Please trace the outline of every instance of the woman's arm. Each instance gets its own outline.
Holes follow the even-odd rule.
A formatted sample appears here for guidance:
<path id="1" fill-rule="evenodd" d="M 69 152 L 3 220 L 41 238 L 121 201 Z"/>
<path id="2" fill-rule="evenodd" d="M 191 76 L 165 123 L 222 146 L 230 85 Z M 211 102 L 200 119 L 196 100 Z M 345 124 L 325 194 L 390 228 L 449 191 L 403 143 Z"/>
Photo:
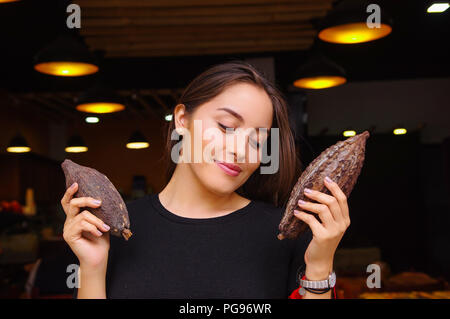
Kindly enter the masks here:
<path id="1" fill-rule="evenodd" d="M 332 270 L 332 266 L 322 269 L 314 268 L 306 266 L 305 275 L 308 280 L 318 281 L 321 280 L 326 280 L 329 276 Z M 311 293 L 307 291 L 306 292 L 302 299 L 331 299 L 332 293 L 332 289 L 329 290 L 329 291 L 323 294 L 317 294 Z"/>
<path id="2" fill-rule="evenodd" d="M 77 257 L 80 264 L 78 271 L 78 282 L 80 286 L 77 290 L 77 298 L 105 298 L 105 279 L 110 245 L 109 226 L 103 223 L 103 221 L 87 210 L 80 212 L 81 209 L 87 207 L 98 208 L 102 203 L 93 198 L 87 197 L 72 198 L 78 189 L 78 184 L 75 183 L 67 189 L 61 201 L 61 204 L 66 215 L 63 232 L 63 238 Z"/>
<path id="3" fill-rule="evenodd" d="M 350 226 L 349 210 L 346 196 L 337 184 L 325 177 L 325 186 L 331 191 L 332 196 L 318 191 L 305 189 L 305 195 L 318 203 L 299 201 L 299 206 L 305 210 L 309 211 L 318 215 L 320 221 L 312 214 L 301 211 L 294 210 L 295 216 L 307 224 L 312 229 L 313 237 L 306 250 L 305 255 L 306 270 L 305 275 L 308 280 L 323 280 L 328 277 L 332 269 L 334 256 L 336 249 L 346 230 Z M 306 292 L 305 298 L 313 298 L 318 299 L 331 298 L 331 291 L 321 295 L 315 295 L 312 293 Z"/>
<path id="4" fill-rule="evenodd" d="M 78 289 L 77 299 L 106 299 L 106 290 L 105 281 L 107 265 L 107 261 L 105 263 L 98 266 L 99 267 L 93 268 L 88 266 L 80 265 L 79 272 L 79 281 L 80 285 Z"/>

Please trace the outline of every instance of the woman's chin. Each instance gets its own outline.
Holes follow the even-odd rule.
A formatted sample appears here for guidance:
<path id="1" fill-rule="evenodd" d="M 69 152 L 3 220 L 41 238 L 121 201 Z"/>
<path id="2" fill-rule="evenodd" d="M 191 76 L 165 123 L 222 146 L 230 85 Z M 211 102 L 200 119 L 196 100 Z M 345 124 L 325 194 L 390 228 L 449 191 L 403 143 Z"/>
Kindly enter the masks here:
<path id="1" fill-rule="evenodd" d="M 231 193 L 232 193 L 238 189 L 240 184 L 239 184 L 238 180 L 235 181 L 231 179 L 227 176 L 225 176 L 219 172 L 219 174 L 212 174 L 208 176 L 210 176 L 207 180 L 208 186 L 214 193 L 222 195 L 227 195 Z"/>
<path id="2" fill-rule="evenodd" d="M 209 165 L 200 170 L 196 170 L 196 175 L 201 181 L 210 191 L 214 193 L 222 196 L 227 195 L 234 192 L 239 188 L 242 183 L 243 171 L 237 176 L 231 176 L 225 172 L 214 163 Z"/>

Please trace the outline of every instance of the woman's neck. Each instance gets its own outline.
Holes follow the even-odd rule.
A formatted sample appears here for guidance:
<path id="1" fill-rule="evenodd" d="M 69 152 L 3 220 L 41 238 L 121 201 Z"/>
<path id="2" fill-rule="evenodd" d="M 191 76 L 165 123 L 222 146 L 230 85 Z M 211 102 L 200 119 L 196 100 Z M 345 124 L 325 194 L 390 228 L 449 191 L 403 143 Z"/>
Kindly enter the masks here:
<path id="1" fill-rule="evenodd" d="M 190 164 L 179 163 L 176 168 L 169 182 L 166 186 L 159 194 L 159 198 L 162 204 L 166 209 L 179 216 L 191 218 L 209 218 L 222 216 L 230 213 L 247 205 L 250 201 L 234 192 L 229 194 L 219 194 L 211 192 L 201 184 L 188 166 Z"/>

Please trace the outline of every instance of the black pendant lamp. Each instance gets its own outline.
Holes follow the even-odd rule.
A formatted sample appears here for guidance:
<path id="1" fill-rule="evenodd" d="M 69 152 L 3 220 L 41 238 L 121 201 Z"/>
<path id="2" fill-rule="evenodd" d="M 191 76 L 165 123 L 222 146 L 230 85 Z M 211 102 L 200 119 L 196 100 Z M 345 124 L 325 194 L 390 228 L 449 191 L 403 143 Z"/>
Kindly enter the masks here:
<path id="1" fill-rule="evenodd" d="M 92 87 L 78 97 L 76 103 L 76 109 L 81 112 L 92 113 L 111 113 L 121 111 L 125 109 L 124 99 L 119 96 L 110 88 L 101 82 L 97 81 Z"/>
<path id="2" fill-rule="evenodd" d="M 89 75 L 97 72 L 99 68 L 94 58 L 86 46 L 82 42 L 81 40 L 70 34 L 65 34 L 60 36 L 52 43 L 37 53 L 35 57 L 34 68 L 37 71 L 46 74 L 57 76 L 73 77 Z"/>
<path id="3" fill-rule="evenodd" d="M 65 151 L 69 153 L 76 153 L 87 152 L 88 150 L 88 148 L 83 139 L 79 135 L 75 135 L 71 137 L 70 137 L 66 146 Z"/>
<path id="4" fill-rule="evenodd" d="M 324 56 L 323 54 L 316 52 L 306 61 L 306 63 L 300 66 L 295 74 L 293 85 L 296 87 L 306 89 L 323 89 L 338 86 L 343 84 L 347 81 L 344 69 Z"/>
<path id="5" fill-rule="evenodd" d="M 139 131 L 135 131 L 131 136 L 129 139 L 127 144 L 126 147 L 130 149 L 139 149 L 148 148 L 149 146 L 149 144 L 147 140 L 143 134 Z"/>
<path id="6" fill-rule="evenodd" d="M 324 19 L 318 23 L 319 32 L 318 36 L 322 41 L 339 44 L 352 44 L 372 41 L 388 36 L 392 31 L 392 20 L 388 15 L 384 6 L 378 6 L 370 1 L 352 0 L 340 0 L 334 7 L 330 13 L 326 15 Z M 379 27 L 370 27 L 367 22 L 372 22 L 377 21 L 371 18 L 378 13 L 380 18 L 379 22 Z"/>
<path id="7" fill-rule="evenodd" d="M 32 150 L 31 149 L 23 136 L 19 132 L 17 135 L 13 137 L 8 145 L 7 149 L 7 152 L 16 153 L 22 153 L 29 152 Z"/>

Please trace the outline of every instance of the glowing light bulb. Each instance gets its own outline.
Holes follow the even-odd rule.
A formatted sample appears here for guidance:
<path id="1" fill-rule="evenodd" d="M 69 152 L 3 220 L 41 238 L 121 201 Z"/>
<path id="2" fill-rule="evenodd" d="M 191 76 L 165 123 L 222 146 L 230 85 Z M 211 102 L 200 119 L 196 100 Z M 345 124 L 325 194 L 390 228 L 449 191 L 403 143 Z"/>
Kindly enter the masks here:
<path id="1" fill-rule="evenodd" d="M 117 103 L 100 102 L 97 102 L 93 103 L 86 103 L 75 106 L 77 110 L 82 112 L 93 113 L 108 113 L 117 112 L 122 110 L 125 109 L 125 106 L 121 104 Z"/>
<path id="2" fill-rule="evenodd" d="M 303 78 L 299 79 L 294 82 L 294 86 L 302 88 L 313 89 L 322 89 L 337 86 L 346 83 L 346 78 L 339 76 L 318 76 L 316 77 L 311 77 Z"/>
<path id="3" fill-rule="evenodd" d="M 76 153 L 87 152 L 88 150 L 88 148 L 84 146 L 70 146 L 65 148 L 65 151 L 69 153 Z"/>
<path id="4" fill-rule="evenodd" d="M 87 123 L 97 123 L 99 122 L 99 118 L 97 117 L 86 117 L 85 120 Z"/>
<path id="5" fill-rule="evenodd" d="M 427 9 L 427 13 L 441 13 L 445 11 L 450 7 L 449 3 L 434 3 Z"/>
<path id="6" fill-rule="evenodd" d="M 99 69 L 97 66 L 89 63 L 78 62 L 58 61 L 53 62 L 45 62 L 37 64 L 34 67 L 36 71 L 46 74 L 58 76 L 82 76 L 91 74 L 96 73 Z"/>
<path id="7" fill-rule="evenodd" d="M 348 130 L 343 132 L 343 136 L 348 137 L 355 136 L 356 134 L 357 133 L 353 130 Z"/>
<path id="8" fill-rule="evenodd" d="M 359 22 L 357 23 L 351 23 L 334 26 L 325 29 L 319 32 L 318 37 L 322 40 L 327 42 L 343 44 L 349 44 L 367 42 L 379 39 L 384 37 L 391 33 L 392 29 L 389 25 L 385 24 L 380 24 L 380 28 L 369 28 L 365 22 Z"/>
<path id="9" fill-rule="evenodd" d="M 130 149 L 141 149 L 150 147 L 148 142 L 130 142 L 132 143 L 127 143 L 126 147 Z"/>
<path id="10" fill-rule="evenodd" d="M 17 147 L 9 147 L 7 148 L 7 152 L 15 153 L 19 153 L 30 152 L 31 150 L 31 148 L 29 147 L 19 146 L 15 146 Z"/>
<path id="11" fill-rule="evenodd" d="M 407 130 L 404 128 L 397 128 L 393 130 L 393 134 L 396 135 L 403 135 L 407 133 Z"/>

